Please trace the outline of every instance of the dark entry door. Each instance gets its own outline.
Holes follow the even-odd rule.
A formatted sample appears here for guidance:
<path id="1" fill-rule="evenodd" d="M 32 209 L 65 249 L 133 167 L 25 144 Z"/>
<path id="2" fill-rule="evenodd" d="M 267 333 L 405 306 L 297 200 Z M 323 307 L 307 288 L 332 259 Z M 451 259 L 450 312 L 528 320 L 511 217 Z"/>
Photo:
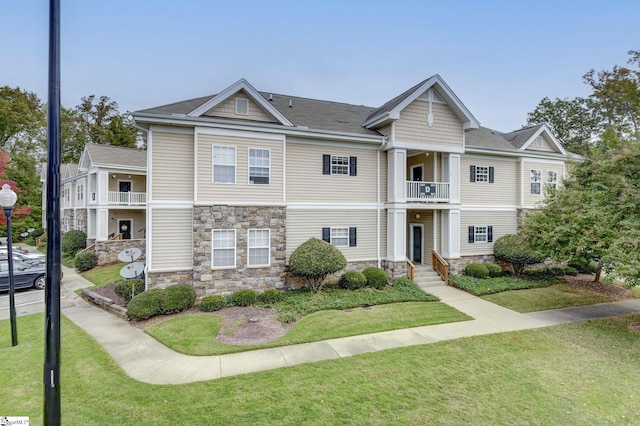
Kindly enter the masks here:
<path id="1" fill-rule="evenodd" d="M 131 192 L 131 182 L 129 181 L 120 181 L 119 184 L 119 192 Z"/>
<path id="2" fill-rule="evenodd" d="M 422 227 L 418 226 L 412 226 L 412 242 L 413 246 L 412 255 L 412 262 L 419 264 L 423 263 L 422 262 Z"/>
<path id="3" fill-rule="evenodd" d="M 123 239 L 131 239 L 131 229 L 132 223 L 131 225 L 131 220 L 119 220 L 119 233 L 121 233 Z"/>

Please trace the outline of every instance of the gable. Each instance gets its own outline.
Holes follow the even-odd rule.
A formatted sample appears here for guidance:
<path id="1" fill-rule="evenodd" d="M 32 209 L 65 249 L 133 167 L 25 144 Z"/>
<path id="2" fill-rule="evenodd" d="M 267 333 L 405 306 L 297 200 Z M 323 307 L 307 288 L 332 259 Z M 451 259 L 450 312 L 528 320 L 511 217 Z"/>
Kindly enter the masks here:
<path id="1" fill-rule="evenodd" d="M 395 137 L 396 141 L 436 144 L 445 150 L 445 146 L 462 148 L 463 142 L 463 123 L 449 107 L 447 104 L 440 102 L 430 102 L 421 98 L 418 98 L 410 104 L 405 107 L 400 113 L 399 118 L 395 123 Z"/>
<path id="2" fill-rule="evenodd" d="M 270 114 L 266 113 L 263 108 L 252 99 L 244 90 L 240 90 L 218 105 L 205 112 L 202 116 L 212 117 L 227 118 L 237 120 L 246 120 L 273 123 L 277 123 L 277 121 L 272 118 Z M 237 104 L 238 100 L 246 106 L 246 114 L 242 109 L 243 105 L 240 105 L 240 111 L 238 111 Z"/>
<path id="3" fill-rule="evenodd" d="M 558 152 L 561 152 L 553 144 L 550 140 L 548 136 L 544 134 L 541 134 L 534 138 L 533 138 L 532 142 L 527 146 L 526 150 L 529 151 Z"/>

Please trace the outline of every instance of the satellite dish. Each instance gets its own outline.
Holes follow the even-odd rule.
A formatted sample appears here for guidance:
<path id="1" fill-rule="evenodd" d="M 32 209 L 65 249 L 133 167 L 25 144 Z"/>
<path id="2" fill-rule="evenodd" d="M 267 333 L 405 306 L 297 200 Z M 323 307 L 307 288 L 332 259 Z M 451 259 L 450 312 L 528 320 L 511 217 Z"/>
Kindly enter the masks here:
<path id="1" fill-rule="evenodd" d="M 30 228 L 26 231 L 30 233 L 31 233 L 35 231 L 35 228 Z"/>
<path id="2" fill-rule="evenodd" d="M 145 263 L 141 262 L 136 262 L 126 265 L 120 270 L 120 274 L 123 278 L 130 279 L 136 278 L 140 276 L 143 272 L 145 267 Z"/>
<path id="3" fill-rule="evenodd" d="M 118 260 L 122 261 L 123 262 L 132 262 L 136 260 L 140 257 L 142 253 L 141 249 L 137 248 L 133 247 L 135 248 L 129 248 L 124 250 L 118 254 Z"/>
<path id="4" fill-rule="evenodd" d="M 29 234 L 26 232 L 24 232 L 19 235 L 22 237 L 27 237 Z"/>

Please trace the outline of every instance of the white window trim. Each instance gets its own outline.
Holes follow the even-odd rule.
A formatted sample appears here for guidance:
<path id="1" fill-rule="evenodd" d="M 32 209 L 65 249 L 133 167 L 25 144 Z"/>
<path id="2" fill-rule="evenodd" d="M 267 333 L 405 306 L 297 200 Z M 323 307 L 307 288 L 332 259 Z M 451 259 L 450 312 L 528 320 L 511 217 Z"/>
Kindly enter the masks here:
<path id="1" fill-rule="evenodd" d="M 545 186 L 554 188 L 555 189 L 557 188 L 558 180 L 558 172 L 554 170 L 547 170 L 547 179 L 545 183 Z M 555 179 L 551 180 L 549 179 L 552 172 Z"/>
<path id="2" fill-rule="evenodd" d="M 346 248 L 350 247 L 349 242 L 349 227 L 331 227 L 330 230 L 330 243 L 336 247 L 342 248 Z M 346 243 L 343 245 L 339 245 L 335 244 L 334 239 L 334 230 L 346 230 L 346 239 Z M 345 238 L 344 236 L 336 236 L 336 238 L 341 238 L 339 239 Z"/>
<path id="3" fill-rule="evenodd" d="M 263 148 L 249 147 L 247 154 L 248 155 L 247 162 L 248 166 L 247 169 L 247 174 L 248 184 L 251 185 L 267 186 L 271 185 L 271 148 Z M 268 168 L 269 173 L 268 175 L 269 183 L 265 184 L 259 183 L 252 183 L 251 180 L 251 149 L 256 150 L 267 151 L 269 154 L 269 165 L 265 168 Z M 252 166 L 255 167 L 265 167 L 263 166 Z"/>
<path id="4" fill-rule="evenodd" d="M 249 114 L 249 99 L 240 97 L 236 97 L 235 100 L 235 111 L 236 115 L 243 115 L 248 116 Z M 240 112 L 240 108 L 239 107 L 243 102 L 246 106 L 246 112 Z"/>
<path id="5" fill-rule="evenodd" d="M 332 154 L 330 159 L 331 159 L 330 169 L 331 175 L 349 176 L 350 174 L 350 156 L 346 155 L 334 155 Z M 342 158 L 346 158 L 346 173 L 334 173 L 334 159 L 337 159 L 338 157 Z M 335 167 L 344 167 L 344 165 L 340 164 L 336 164 Z"/>
<path id="6" fill-rule="evenodd" d="M 530 174 L 529 172 L 530 178 L 529 185 L 530 195 L 541 195 L 542 191 L 542 173 L 541 169 L 530 169 Z M 538 192 L 534 192 L 533 189 L 533 184 L 538 184 Z M 538 176 L 538 180 L 534 180 L 533 177 L 533 173 L 531 172 L 537 172 Z"/>
<path id="7" fill-rule="evenodd" d="M 475 183 L 489 183 L 490 166 L 476 165 L 475 168 Z M 479 170 L 482 169 L 486 169 L 486 173 L 480 173 Z M 484 179 L 482 180 L 478 179 L 481 175 Z"/>
<path id="8" fill-rule="evenodd" d="M 236 184 L 237 180 L 237 147 L 233 146 L 223 145 L 212 145 L 212 158 L 211 156 L 212 162 L 211 171 L 212 175 L 211 179 L 212 183 L 222 185 L 232 185 Z M 233 178 L 233 182 L 216 182 L 215 179 L 215 147 L 228 148 L 233 149 L 234 155 L 234 160 L 233 165 L 234 169 Z M 231 164 L 219 164 L 219 166 L 231 166 Z"/>
<path id="9" fill-rule="evenodd" d="M 230 269 L 235 269 L 237 262 L 237 233 L 235 229 L 216 229 L 211 231 L 211 268 L 215 270 Z M 233 248 L 233 265 L 217 266 L 214 265 L 214 253 L 216 249 L 213 244 L 214 238 L 215 233 L 221 231 L 233 231 L 233 239 L 234 243 Z M 231 246 L 223 249 L 218 250 L 231 250 Z"/>
<path id="10" fill-rule="evenodd" d="M 488 225 L 477 225 L 479 226 L 474 226 L 474 243 L 488 243 L 489 235 L 488 229 L 489 229 Z M 484 236 L 484 240 L 478 240 L 479 235 L 480 236 Z M 478 232 L 478 229 L 482 229 L 483 227 L 484 231 L 485 232 Z"/>
<path id="11" fill-rule="evenodd" d="M 268 267 L 272 264 L 270 263 L 271 247 L 271 230 L 267 228 L 253 228 L 248 230 L 247 237 L 247 266 L 253 268 L 264 267 Z M 267 232 L 268 246 L 256 246 L 254 247 L 250 245 L 251 237 L 250 235 L 252 231 L 256 231 Z M 251 264 L 250 260 L 251 258 L 251 249 L 264 249 L 267 248 L 267 263 L 263 264 Z"/>

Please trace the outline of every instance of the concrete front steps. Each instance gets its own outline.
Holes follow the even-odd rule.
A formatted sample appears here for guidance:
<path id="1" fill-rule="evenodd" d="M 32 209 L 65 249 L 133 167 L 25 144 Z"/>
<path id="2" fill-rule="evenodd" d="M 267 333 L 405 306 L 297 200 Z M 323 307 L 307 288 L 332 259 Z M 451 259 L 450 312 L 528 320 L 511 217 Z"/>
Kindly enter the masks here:
<path id="1" fill-rule="evenodd" d="M 414 270 L 414 281 L 419 287 L 428 292 L 429 288 L 437 287 L 446 286 L 445 282 L 442 279 L 432 268 L 431 265 L 418 265 Z"/>

